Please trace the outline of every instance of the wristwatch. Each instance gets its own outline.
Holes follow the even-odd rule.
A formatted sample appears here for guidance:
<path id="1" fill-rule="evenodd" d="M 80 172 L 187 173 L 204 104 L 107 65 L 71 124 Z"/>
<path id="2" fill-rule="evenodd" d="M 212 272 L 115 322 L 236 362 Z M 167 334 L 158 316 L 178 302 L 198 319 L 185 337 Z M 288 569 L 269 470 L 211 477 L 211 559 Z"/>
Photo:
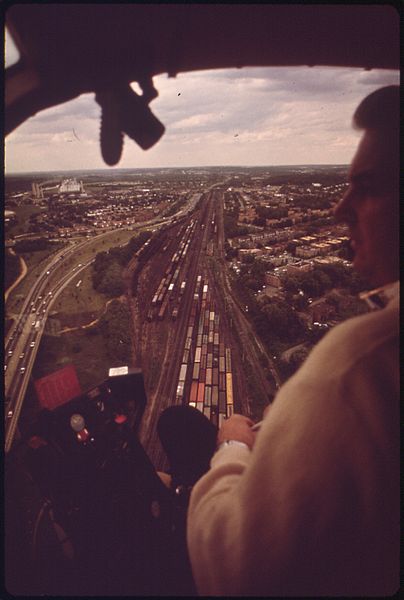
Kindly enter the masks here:
<path id="1" fill-rule="evenodd" d="M 249 451 L 250 449 L 250 447 L 246 443 L 236 440 L 225 440 L 218 445 L 217 450 L 217 451 L 221 449 L 227 447 L 231 447 L 229 446 L 234 445 L 247 448 Z"/>

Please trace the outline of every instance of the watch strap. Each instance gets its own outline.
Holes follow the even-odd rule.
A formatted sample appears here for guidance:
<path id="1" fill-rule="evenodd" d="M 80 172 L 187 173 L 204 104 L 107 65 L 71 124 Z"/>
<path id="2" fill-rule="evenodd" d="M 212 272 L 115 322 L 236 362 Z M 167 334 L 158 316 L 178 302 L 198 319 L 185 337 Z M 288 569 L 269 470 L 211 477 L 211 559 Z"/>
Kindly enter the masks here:
<path id="1" fill-rule="evenodd" d="M 223 448 L 229 447 L 233 445 L 241 447 L 244 447 L 250 450 L 250 447 L 244 442 L 243 442 L 236 440 L 225 440 L 218 445 L 217 450 L 217 451 Z"/>

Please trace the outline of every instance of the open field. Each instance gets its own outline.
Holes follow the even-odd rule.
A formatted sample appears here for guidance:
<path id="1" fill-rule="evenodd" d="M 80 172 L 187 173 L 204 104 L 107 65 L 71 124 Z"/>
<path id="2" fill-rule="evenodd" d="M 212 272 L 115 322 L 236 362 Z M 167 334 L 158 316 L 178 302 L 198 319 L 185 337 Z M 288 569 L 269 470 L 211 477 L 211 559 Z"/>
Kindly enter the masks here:
<path id="1" fill-rule="evenodd" d="M 92 267 L 90 266 L 77 275 L 73 281 L 69 284 L 57 299 L 52 306 L 53 312 L 57 312 L 57 315 L 61 322 L 62 327 L 74 327 L 83 325 L 97 318 L 103 312 L 107 299 L 104 294 L 101 294 L 94 290 L 92 284 Z M 80 284 L 77 288 L 77 284 L 81 280 Z"/>
<path id="2" fill-rule="evenodd" d="M 44 264 L 48 258 L 50 259 L 52 255 L 63 247 L 63 243 L 58 244 L 53 244 L 50 248 L 43 250 L 39 250 L 34 252 L 26 253 L 19 253 L 18 255 L 24 259 L 29 270 L 35 270 L 39 265 L 43 269 Z"/>

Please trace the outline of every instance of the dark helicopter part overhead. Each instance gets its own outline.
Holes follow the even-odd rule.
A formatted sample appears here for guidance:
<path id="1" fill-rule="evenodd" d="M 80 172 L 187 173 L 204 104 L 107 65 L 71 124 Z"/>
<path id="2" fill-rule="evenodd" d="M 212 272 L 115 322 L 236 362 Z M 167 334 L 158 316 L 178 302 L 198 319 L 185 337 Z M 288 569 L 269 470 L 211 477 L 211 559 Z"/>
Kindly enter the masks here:
<path id="1" fill-rule="evenodd" d="M 353 67 L 399 69 L 399 14 L 391 5 L 353 5 L 189 4 L 17 4 L 8 9 L 5 21 L 20 53 L 20 61 L 6 70 L 6 105 L 5 128 L 7 134 L 28 118 L 43 109 L 68 101 L 84 93 L 95 92 L 103 111 L 101 138 L 103 158 L 109 164 L 117 164 L 122 148 L 122 134 L 126 133 L 145 149 L 151 147 L 162 135 L 164 128 L 152 114 L 147 105 L 153 97 L 152 76 L 164 73 L 174 77 L 177 73 L 204 69 L 237 68 L 248 66 L 274 66 L 323 65 Z M 136 95 L 127 84 L 138 81 L 144 91 L 142 96 Z"/>
<path id="2" fill-rule="evenodd" d="M 147 86 L 144 87 L 142 97 L 135 93 L 127 81 L 126 85 L 119 82 L 109 89 L 97 92 L 95 98 L 97 102 L 102 108 L 100 138 L 102 158 L 111 167 L 119 162 L 123 147 L 123 134 L 125 133 L 135 141 L 144 150 L 148 149 L 154 145 L 164 133 L 165 129 L 161 123 L 151 112 L 147 105 L 149 101 L 158 95 L 151 82 L 147 82 Z M 143 82 L 140 82 L 141 87 Z"/>

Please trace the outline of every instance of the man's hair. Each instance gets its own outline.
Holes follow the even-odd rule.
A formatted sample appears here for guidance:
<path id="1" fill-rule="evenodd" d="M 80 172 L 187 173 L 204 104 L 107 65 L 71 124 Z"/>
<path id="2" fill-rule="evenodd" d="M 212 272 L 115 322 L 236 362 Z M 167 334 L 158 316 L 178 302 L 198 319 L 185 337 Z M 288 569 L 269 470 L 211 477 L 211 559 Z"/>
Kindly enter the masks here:
<path id="1" fill-rule="evenodd" d="M 400 101 L 399 86 L 393 85 L 381 88 L 373 92 L 363 99 L 355 111 L 353 118 L 353 124 L 356 129 L 375 130 L 383 134 L 399 133 L 400 120 Z"/>

